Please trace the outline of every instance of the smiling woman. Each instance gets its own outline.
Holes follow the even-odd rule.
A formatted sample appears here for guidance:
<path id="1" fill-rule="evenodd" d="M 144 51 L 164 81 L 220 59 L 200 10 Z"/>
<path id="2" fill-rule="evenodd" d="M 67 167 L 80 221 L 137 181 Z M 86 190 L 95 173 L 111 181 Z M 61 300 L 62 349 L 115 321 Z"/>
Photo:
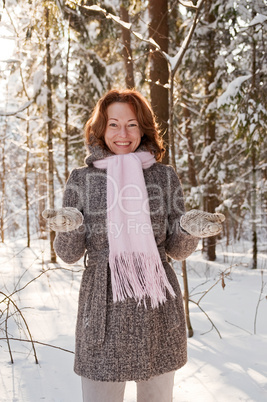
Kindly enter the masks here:
<path id="1" fill-rule="evenodd" d="M 197 228 L 202 227 L 206 217 L 201 214 L 185 213 L 183 195 L 179 180 L 173 168 L 159 163 L 164 151 L 160 134 L 151 106 L 141 94 L 134 90 L 111 90 L 99 100 L 86 126 L 86 140 L 90 154 L 85 160 L 86 166 L 73 170 L 67 183 L 61 212 L 68 208 L 77 209 L 72 230 L 66 232 L 66 224 L 62 218 L 62 226 L 51 223 L 50 228 L 58 232 L 54 244 L 56 253 L 67 263 L 74 263 L 84 255 L 85 269 L 81 283 L 76 331 L 75 372 L 82 377 L 83 402 L 122 402 L 126 381 L 137 381 L 137 402 L 171 402 L 175 370 L 183 366 L 187 361 L 186 330 L 182 296 L 176 275 L 168 261 L 167 255 L 178 260 L 183 260 L 195 250 L 199 240 L 195 233 Z M 222 227 L 216 222 L 216 228 L 219 233 Z M 181 219 L 188 216 L 183 225 Z M 199 238 L 203 234 L 198 230 Z"/>

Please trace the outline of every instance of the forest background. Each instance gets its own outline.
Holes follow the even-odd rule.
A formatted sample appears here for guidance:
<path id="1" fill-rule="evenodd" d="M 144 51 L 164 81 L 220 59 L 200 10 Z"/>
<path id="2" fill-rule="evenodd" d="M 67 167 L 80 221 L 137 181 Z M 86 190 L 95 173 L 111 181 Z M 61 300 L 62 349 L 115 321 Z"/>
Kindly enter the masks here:
<path id="1" fill-rule="evenodd" d="M 47 207 L 60 206 L 63 189 L 71 168 L 82 165 L 86 152 L 83 137 L 83 128 L 97 100 L 108 90 L 115 87 L 134 87 L 145 95 L 151 102 L 164 136 L 167 152 L 163 162 L 173 164 L 182 181 L 187 209 L 202 209 L 210 212 L 219 211 L 226 215 L 223 234 L 227 239 L 227 244 L 243 238 L 250 239 L 253 244 L 253 268 L 257 268 L 257 251 L 266 240 L 267 209 L 266 120 L 266 59 L 265 48 L 267 19 L 266 2 L 262 0 L 172 1 L 163 0 L 139 1 L 124 0 L 102 1 L 62 1 L 9 0 L 2 2 L 1 35 L 2 58 L 1 62 L 0 155 L 1 164 L 0 179 L 1 197 L 0 201 L 1 239 L 25 236 L 30 247 L 31 235 L 48 236 L 41 212 Z M 209 260 L 216 260 L 216 239 L 210 238 L 203 242 L 203 250 Z M 52 250 L 53 233 L 51 233 L 51 260 L 57 259 Z M 4 59 L 6 44 L 10 55 Z"/>

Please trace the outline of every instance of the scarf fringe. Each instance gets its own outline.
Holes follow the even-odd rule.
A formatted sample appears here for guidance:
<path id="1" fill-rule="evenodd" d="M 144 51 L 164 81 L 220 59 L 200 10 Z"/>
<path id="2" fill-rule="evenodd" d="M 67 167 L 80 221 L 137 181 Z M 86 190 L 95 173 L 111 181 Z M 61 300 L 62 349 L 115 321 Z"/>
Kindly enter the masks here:
<path id="1" fill-rule="evenodd" d="M 167 300 L 167 289 L 173 297 L 175 297 L 175 293 L 167 278 L 166 273 L 161 260 L 159 256 L 151 255 L 144 253 L 128 252 L 124 252 L 118 255 L 110 255 L 109 260 L 111 275 L 113 298 L 113 302 L 123 301 L 128 297 L 134 298 L 140 304 L 143 299 L 146 308 L 145 296 L 150 297 L 152 308 L 156 308 Z"/>

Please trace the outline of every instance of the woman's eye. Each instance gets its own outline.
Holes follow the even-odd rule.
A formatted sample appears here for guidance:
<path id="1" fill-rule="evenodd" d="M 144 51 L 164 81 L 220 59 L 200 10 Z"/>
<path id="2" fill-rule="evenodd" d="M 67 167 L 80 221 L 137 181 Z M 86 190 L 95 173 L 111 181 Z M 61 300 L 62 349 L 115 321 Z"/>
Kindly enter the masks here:
<path id="1" fill-rule="evenodd" d="M 115 123 L 110 123 L 109 126 L 112 127 L 117 127 L 117 124 Z"/>
<path id="2" fill-rule="evenodd" d="M 131 123 L 131 125 L 130 123 L 128 127 L 137 127 L 137 124 L 135 123 Z"/>

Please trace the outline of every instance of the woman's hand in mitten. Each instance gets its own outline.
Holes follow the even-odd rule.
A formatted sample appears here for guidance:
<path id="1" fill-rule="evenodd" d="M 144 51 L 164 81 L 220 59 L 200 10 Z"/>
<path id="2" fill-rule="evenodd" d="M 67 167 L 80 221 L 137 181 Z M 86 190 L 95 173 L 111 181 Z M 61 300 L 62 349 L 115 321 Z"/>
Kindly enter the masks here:
<path id="1" fill-rule="evenodd" d="M 186 231 L 193 236 L 201 238 L 209 237 L 214 236 L 220 233 L 222 229 L 222 225 L 221 223 L 225 220 L 225 216 L 221 213 L 210 213 L 203 211 L 195 210 L 191 210 L 181 217 L 180 222 L 180 226 Z"/>
<path id="2" fill-rule="evenodd" d="M 81 212 L 77 209 L 72 207 L 64 207 L 66 208 L 54 209 L 47 209 L 42 212 L 43 219 L 46 219 L 48 227 L 52 230 L 59 232 L 68 232 L 78 228 L 82 225 L 83 221 L 83 216 Z"/>

